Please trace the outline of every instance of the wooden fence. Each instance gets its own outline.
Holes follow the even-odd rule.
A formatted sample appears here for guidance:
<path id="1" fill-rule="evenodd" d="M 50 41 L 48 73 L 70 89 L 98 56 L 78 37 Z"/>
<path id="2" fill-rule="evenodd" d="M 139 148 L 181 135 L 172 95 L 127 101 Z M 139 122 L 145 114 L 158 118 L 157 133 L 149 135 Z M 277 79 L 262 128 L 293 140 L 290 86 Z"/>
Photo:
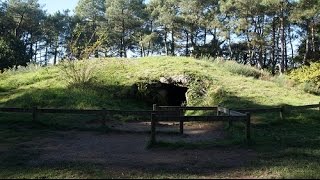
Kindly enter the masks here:
<path id="1" fill-rule="evenodd" d="M 162 121 L 175 121 L 180 123 L 180 133 L 183 134 L 184 128 L 184 122 L 197 121 L 197 122 L 204 121 L 225 121 L 229 122 L 230 127 L 234 121 L 241 121 L 246 122 L 246 137 L 249 141 L 251 137 L 250 131 L 251 127 L 251 113 L 255 113 L 280 112 L 280 118 L 284 120 L 284 112 L 288 110 L 300 110 L 314 108 L 318 108 L 320 112 L 320 103 L 318 104 L 299 106 L 284 106 L 272 108 L 244 109 L 230 109 L 218 106 L 216 107 L 191 107 L 169 106 L 160 106 L 154 105 L 152 110 L 144 110 L 140 111 L 130 110 L 108 110 L 104 108 L 99 110 L 75 109 L 48 109 L 44 108 L 40 109 L 36 107 L 30 108 L 0 108 L 0 112 L 25 113 L 32 113 L 33 121 L 37 121 L 37 118 L 39 114 L 47 113 L 52 114 L 89 114 L 100 115 L 102 124 L 105 125 L 107 117 L 113 114 L 130 115 L 140 115 L 151 116 L 151 138 L 150 140 L 151 144 L 156 143 L 156 126 L 157 122 Z M 213 111 L 217 116 L 185 116 L 185 111 L 189 110 L 194 110 Z"/>
<path id="2" fill-rule="evenodd" d="M 150 145 L 156 144 L 156 126 L 158 122 L 163 121 L 168 121 L 179 122 L 180 134 L 184 134 L 184 122 L 206 122 L 225 121 L 229 122 L 229 126 L 235 121 L 241 122 L 246 122 L 246 137 L 249 142 L 251 138 L 250 128 L 251 126 L 251 117 L 250 113 L 246 113 L 246 114 L 218 106 L 216 107 L 191 107 L 169 106 L 160 106 L 154 105 L 153 108 L 154 111 L 151 115 L 151 130 Z M 212 112 L 217 115 L 214 116 L 185 116 L 185 111 L 191 110 L 214 111 Z"/>
<path id="3" fill-rule="evenodd" d="M 320 101 L 319 104 L 306 105 L 300 106 L 284 106 L 269 108 L 258 108 L 240 109 L 234 109 L 235 111 L 240 112 L 258 113 L 268 113 L 272 112 L 279 113 L 281 119 L 284 120 L 285 118 L 285 112 L 295 110 L 302 110 L 316 108 L 320 111 Z"/>
<path id="4" fill-rule="evenodd" d="M 106 122 L 106 118 L 111 115 L 117 114 L 126 115 L 139 115 L 150 116 L 150 114 L 155 111 L 149 110 L 108 110 L 104 108 L 99 110 L 99 109 L 94 110 L 92 109 L 56 109 L 40 108 L 34 107 L 32 108 L 0 108 L 0 112 L 15 113 L 32 113 L 32 115 L 33 121 L 37 121 L 38 115 L 41 114 L 80 114 L 89 115 L 89 114 L 93 115 L 97 115 L 101 117 L 101 121 L 104 126 Z"/>
<path id="5" fill-rule="evenodd" d="M 184 122 L 196 121 L 200 122 L 207 121 L 211 122 L 216 121 L 224 121 L 229 122 L 229 127 L 236 121 L 241 122 L 241 121 L 246 123 L 246 128 L 245 132 L 247 141 L 250 141 L 251 137 L 251 113 L 259 113 L 276 112 L 280 112 L 280 118 L 284 120 L 284 112 L 287 110 L 298 110 L 303 109 L 318 108 L 320 112 L 320 103 L 318 104 L 299 106 L 284 106 L 273 108 L 244 109 L 230 109 L 223 107 L 218 106 L 216 107 L 191 107 L 169 106 L 161 106 L 153 105 L 153 112 L 151 116 L 151 133 L 150 142 L 152 146 L 156 141 L 156 126 L 159 121 L 170 121 L 179 122 L 180 128 L 180 133 L 183 134 L 184 128 Z M 188 110 L 197 110 L 212 111 L 216 112 L 217 116 L 185 116 L 184 112 Z"/>

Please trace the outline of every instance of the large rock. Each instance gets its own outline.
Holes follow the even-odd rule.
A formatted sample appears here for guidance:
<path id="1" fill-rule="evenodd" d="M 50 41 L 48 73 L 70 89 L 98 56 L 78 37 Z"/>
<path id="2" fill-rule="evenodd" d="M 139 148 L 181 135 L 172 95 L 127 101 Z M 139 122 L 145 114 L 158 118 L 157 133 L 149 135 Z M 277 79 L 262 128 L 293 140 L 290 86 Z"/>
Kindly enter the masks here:
<path id="1" fill-rule="evenodd" d="M 186 87 L 190 80 L 190 78 L 188 76 L 184 75 L 175 75 L 177 76 L 165 77 L 161 77 L 160 80 L 161 83 L 170 84 L 174 84 L 179 86 Z"/>

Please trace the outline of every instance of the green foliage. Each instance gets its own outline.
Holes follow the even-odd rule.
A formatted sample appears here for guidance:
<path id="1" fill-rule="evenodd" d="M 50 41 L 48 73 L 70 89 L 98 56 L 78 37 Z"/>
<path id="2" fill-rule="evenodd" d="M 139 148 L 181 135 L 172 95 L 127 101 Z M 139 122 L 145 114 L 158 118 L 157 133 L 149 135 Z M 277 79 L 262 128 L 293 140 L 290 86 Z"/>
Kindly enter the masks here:
<path id="1" fill-rule="evenodd" d="M 278 75 L 280 76 L 275 76 L 270 79 L 272 81 L 279 85 L 281 87 L 285 87 L 289 88 L 294 87 L 298 84 L 296 82 L 286 75 Z"/>
<path id="2" fill-rule="evenodd" d="M 25 66 L 21 66 L 21 65 L 14 68 L 8 69 L 5 70 L 3 74 L 4 75 L 13 75 L 23 73 L 33 72 L 37 71 L 41 69 L 45 69 L 45 68 L 37 64 L 31 63 L 27 63 L 27 65 Z"/>
<path id="3" fill-rule="evenodd" d="M 23 42 L 12 36 L 8 38 L 5 38 L 0 36 L 0 71 L 2 71 L 5 69 L 11 68 L 15 67 L 16 68 L 21 65 L 26 66 L 29 61 L 29 60 L 28 56 L 26 52 L 26 48 L 23 43 Z"/>
<path id="4" fill-rule="evenodd" d="M 260 78 L 264 78 L 270 76 L 270 74 L 262 70 L 259 70 L 249 65 L 243 65 L 238 63 L 234 61 L 228 61 L 221 59 L 218 58 L 215 62 L 218 66 L 222 67 L 228 71 L 234 74 L 238 75 L 242 75 L 248 77 L 253 77 L 257 79 Z"/>
<path id="5" fill-rule="evenodd" d="M 311 65 L 309 66 L 303 66 L 289 73 L 289 77 L 294 80 L 304 85 L 304 90 L 307 92 L 318 94 L 320 94 L 320 63 L 311 63 Z"/>
<path id="6" fill-rule="evenodd" d="M 85 61 L 74 62 L 76 61 L 66 61 L 60 64 L 59 65 L 60 68 L 63 76 L 68 83 L 69 85 L 78 86 L 84 86 L 90 84 L 94 80 L 94 76 L 93 73 L 95 69 L 96 66 L 97 65 L 92 62 L 88 60 L 83 60 Z"/>
<path id="7" fill-rule="evenodd" d="M 209 106 L 213 104 L 217 104 L 216 105 L 220 104 L 224 102 L 226 97 L 227 97 L 226 91 L 222 88 L 224 87 L 219 86 L 217 87 L 211 87 L 208 91 L 205 98 L 205 104 L 203 105 Z"/>

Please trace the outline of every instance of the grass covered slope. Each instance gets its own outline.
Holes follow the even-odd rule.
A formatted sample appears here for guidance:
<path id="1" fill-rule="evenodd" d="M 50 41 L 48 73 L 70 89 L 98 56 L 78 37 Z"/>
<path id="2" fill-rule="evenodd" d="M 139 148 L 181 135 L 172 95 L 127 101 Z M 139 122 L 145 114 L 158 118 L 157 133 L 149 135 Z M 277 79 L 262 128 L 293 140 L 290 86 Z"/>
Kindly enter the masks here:
<path id="1" fill-rule="evenodd" d="M 33 106 L 57 108 L 100 108 L 104 107 L 114 109 L 131 109 L 150 108 L 143 99 L 135 97 L 129 95 L 133 85 L 137 83 L 141 85 L 140 89 L 143 89 L 143 85 L 153 81 L 158 81 L 162 77 L 169 77 L 177 75 L 183 75 L 189 78 L 188 87 L 188 105 L 208 106 L 220 104 L 230 107 L 256 107 L 260 106 L 265 107 L 285 104 L 292 105 L 298 105 L 318 103 L 320 100 L 319 96 L 308 94 L 297 88 L 284 85 L 280 82 L 282 78 L 272 78 L 266 73 L 247 66 L 240 65 L 233 62 L 225 62 L 220 60 L 212 61 L 196 60 L 191 58 L 179 57 L 151 57 L 131 60 L 115 59 L 99 59 L 76 64 L 76 66 L 85 63 L 85 67 L 92 72 L 93 81 L 89 85 L 81 87 L 68 84 L 66 79 L 68 79 L 62 70 L 62 66 L 33 69 L 20 72 L 10 72 L 0 75 L 0 106 L 21 107 L 29 107 Z"/>

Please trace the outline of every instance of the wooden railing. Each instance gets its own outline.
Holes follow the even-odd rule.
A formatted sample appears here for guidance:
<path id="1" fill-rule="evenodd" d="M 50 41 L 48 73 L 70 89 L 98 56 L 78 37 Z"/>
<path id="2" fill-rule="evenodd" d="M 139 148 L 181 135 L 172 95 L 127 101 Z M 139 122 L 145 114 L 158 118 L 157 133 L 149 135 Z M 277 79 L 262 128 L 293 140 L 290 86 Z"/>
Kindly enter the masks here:
<path id="1" fill-rule="evenodd" d="M 48 113 L 51 114 L 95 114 L 101 116 L 101 121 L 104 126 L 106 122 L 106 117 L 113 114 L 130 115 L 138 115 L 151 116 L 151 136 L 150 140 L 151 144 L 156 143 L 156 126 L 157 122 L 162 121 L 178 121 L 180 124 L 180 133 L 183 134 L 184 130 L 184 122 L 197 121 L 197 122 L 210 121 L 225 121 L 229 122 L 229 126 L 231 126 L 233 122 L 246 122 L 246 137 L 248 141 L 251 139 L 251 135 L 250 131 L 251 125 L 251 113 L 257 113 L 280 112 L 280 118 L 284 120 L 284 112 L 288 110 L 301 110 L 303 109 L 318 108 L 320 112 L 320 103 L 318 104 L 299 106 L 284 106 L 271 108 L 243 109 L 230 109 L 223 107 L 218 106 L 214 107 L 191 107 L 169 106 L 160 106 L 154 105 L 152 110 L 108 110 L 104 108 L 99 110 L 79 109 L 57 109 L 39 108 L 35 107 L 31 108 L 0 108 L 0 112 L 15 113 L 32 113 L 33 121 L 37 121 L 38 114 Z M 201 110 L 204 111 L 212 111 L 217 116 L 184 116 L 185 112 L 190 110 L 197 111 Z"/>
<path id="2" fill-rule="evenodd" d="M 184 133 L 184 122 L 207 122 L 224 121 L 229 122 L 229 126 L 231 126 L 232 122 L 236 121 L 237 122 L 246 122 L 246 137 L 249 142 L 251 138 L 250 128 L 251 126 L 251 118 L 250 113 L 246 113 L 246 114 L 218 106 L 216 107 L 194 107 L 166 106 L 160 106 L 154 105 L 153 108 L 154 111 L 151 116 L 151 130 L 150 145 L 156 144 L 156 127 L 159 121 L 170 121 L 179 122 L 180 135 Z M 213 111 L 213 114 L 217 115 L 205 116 L 185 116 L 185 111 L 190 110 L 195 111 L 195 110 L 208 111 Z M 161 113 L 164 111 L 172 111 L 169 113 Z"/>
<path id="3" fill-rule="evenodd" d="M 318 104 L 299 106 L 284 106 L 272 108 L 245 109 L 230 109 L 223 107 L 218 106 L 216 107 L 191 107 L 169 106 L 161 106 L 153 105 L 153 111 L 151 119 L 151 134 L 150 141 L 151 145 L 156 143 L 156 126 L 159 121 L 172 121 L 180 123 L 180 134 L 183 134 L 184 130 L 184 122 L 196 121 L 199 122 L 210 121 L 208 122 L 219 121 L 225 121 L 229 122 L 229 127 L 231 127 L 233 122 L 241 122 L 241 121 L 246 123 L 246 138 L 249 142 L 251 138 L 251 114 L 254 113 L 280 112 L 280 118 L 284 120 L 284 112 L 287 110 L 296 110 L 303 109 L 318 108 L 320 112 L 320 103 Z M 187 110 L 196 110 L 211 111 L 215 111 L 217 115 L 215 116 L 185 116 L 184 113 Z M 170 112 L 169 115 L 162 111 Z M 159 112 L 163 112 L 160 115 Z"/>

